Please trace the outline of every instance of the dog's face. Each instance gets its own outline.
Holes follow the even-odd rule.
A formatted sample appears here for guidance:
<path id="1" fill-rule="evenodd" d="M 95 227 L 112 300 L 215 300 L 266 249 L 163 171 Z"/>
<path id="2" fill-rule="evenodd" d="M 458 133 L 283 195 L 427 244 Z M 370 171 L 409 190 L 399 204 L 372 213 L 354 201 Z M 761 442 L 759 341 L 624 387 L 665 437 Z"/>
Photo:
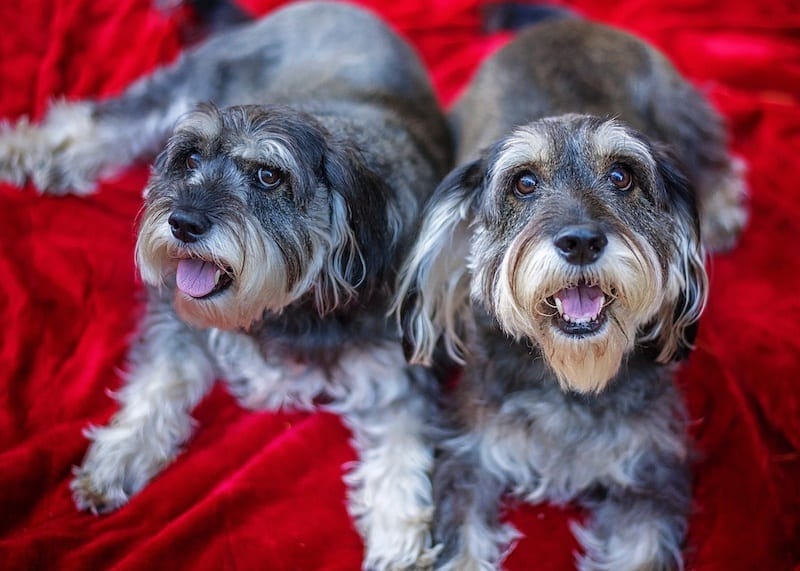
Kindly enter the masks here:
<path id="1" fill-rule="evenodd" d="M 584 392 L 600 391 L 617 372 L 626 354 L 638 343 L 656 342 L 660 361 L 669 361 L 687 343 L 687 330 L 697 319 L 705 301 L 706 281 L 693 196 L 670 159 L 638 133 L 616 122 L 576 114 L 530 123 L 487 150 L 481 158 L 452 172 L 438 189 L 426 213 L 421 236 L 405 270 L 400 294 L 412 291 L 407 332 L 415 348 L 415 359 L 425 362 L 439 333 L 444 332 L 451 351 L 459 347 L 459 314 L 464 314 L 469 292 L 473 301 L 481 305 L 508 335 L 536 344 L 564 388 Z"/>
<path id="2" fill-rule="evenodd" d="M 379 279 L 392 255 L 395 237 L 385 229 L 393 227 L 385 185 L 362 167 L 357 154 L 331 141 L 330 135 L 310 117 L 285 107 L 244 106 L 221 109 L 206 105 L 180 120 L 165 150 L 158 158 L 146 191 L 146 202 L 137 242 L 136 259 L 145 283 L 175 287 L 174 305 L 179 315 L 188 322 L 201 327 L 246 328 L 266 311 L 277 312 L 306 295 L 322 314 L 353 300 L 359 287 Z"/>

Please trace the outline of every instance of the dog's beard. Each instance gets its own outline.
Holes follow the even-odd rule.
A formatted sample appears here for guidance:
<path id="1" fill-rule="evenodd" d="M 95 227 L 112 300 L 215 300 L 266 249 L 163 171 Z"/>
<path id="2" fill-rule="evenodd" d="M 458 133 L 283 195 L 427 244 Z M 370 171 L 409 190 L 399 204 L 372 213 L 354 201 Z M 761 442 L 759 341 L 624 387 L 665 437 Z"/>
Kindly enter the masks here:
<path id="1" fill-rule="evenodd" d="M 136 245 L 136 259 L 142 278 L 146 283 L 157 286 L 175 286 L 174 308 L 182 320 L 199 327 L 214 327 L 222 329 L 247 328 L 262 317 L 265 311 L 278 312 L 308 291 L 322 268 L 325 245 L 321 244 L 317 233 L 313 233 L 300 243 L 281 246 L 265 232 L 258 221 L 244 214 L 235 221 L 217 222 L 208 236 L 193 244 L 181 244 L 172 237 L 167 221 L 171 210 L 152 205 L 144 213 Z M 196 297 L 175 283 L 180 260 L 186 259 L 202 260 L 216 267 L 226 287 L 220 291 Z M 290 249 L 301 254 L 302 259 L 291 267 L 287 264 L 283 249 Z M 301 236 L 282 236 L 283 240 L 301 240 Z"/>
<path id="2" fill-rule="evenodd" d="M 608 245 L 601 259 L 591 266 L 577 266 L 566 263 L 549 242 L 519 237 L 506 252 L 494 280 L 492 303 L 488 304 L 503 329 L 517 339 L 525 337 L 538 345 L 546 361 L 557 377 L 563 389 L 585 393 L 601 391 L 617 373 L 626 354 L 633 348 L 639 328 L 649 323 L 672 294 L 665 283 L 656 252 L 648 243 L 639 237 L 628 240 L 610 235 Z M 587 306 L 590 314 L 570 319 L 565 306 Z M 473 283 L 480 284 L 483 280 L 478 277 Z"/>

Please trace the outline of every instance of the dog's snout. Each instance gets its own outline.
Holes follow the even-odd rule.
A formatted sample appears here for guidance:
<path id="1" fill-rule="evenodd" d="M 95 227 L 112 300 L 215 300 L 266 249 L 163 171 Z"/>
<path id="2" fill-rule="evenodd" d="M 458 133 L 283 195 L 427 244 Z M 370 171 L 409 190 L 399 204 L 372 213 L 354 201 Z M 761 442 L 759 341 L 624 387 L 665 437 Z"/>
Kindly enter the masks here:
<path id="1" fill-rule="evenodd" d="M 584 265 L 593 263 L 601 256 L 608 242 L 606 235 L 596 227 L 591 225 L 577 225 L 565 228 L 554 238 L 554 245 L 561 256 L 568 262 L 575 265 Z"/>
<path id="2" fill-rule="evenodd" d="M 176 209 L 170 215 L 168 221 L 172 233 L 175 238 L 185 243 L 195 242 L 203 236 L 211 227 L 211 223 L 207 216 L 195 210 L 181 209 Z"/>

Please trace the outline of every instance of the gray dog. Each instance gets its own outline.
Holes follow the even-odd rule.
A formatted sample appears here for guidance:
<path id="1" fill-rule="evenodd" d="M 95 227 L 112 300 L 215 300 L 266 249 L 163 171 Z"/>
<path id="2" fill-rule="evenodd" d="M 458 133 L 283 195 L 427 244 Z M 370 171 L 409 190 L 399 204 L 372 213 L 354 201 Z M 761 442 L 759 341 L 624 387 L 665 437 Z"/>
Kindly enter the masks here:
<path id="1" fill-rule="evenodd" d="M 452 435 L 446 439 L 434 474 L 435 541 L 441 543 L 440 568 L 460 571 L 496 568 L 518 533 L 499 521 L 499 501 L 505 492 L 530 502 L 577 502 L 589 510 L 589 523 L 572 527 L 585 552 L 577 559 L 579 568 L 612 571 L 679 568 L 691 497 L 684 407 L 673 382 L 674 363 L 687 354 L 708 292 L 700 225 L 713 245 L 726 248 L 734 241 L 745 219 L 740 166 L 728 156 L 721 119 L 657 51 L 627 34 L 579 19 L 543 22 L 523 32 L 484 64 L 453 111 L 459 165 L 440 185 L 424 212 L 422 230 L 402 274 L 397 305 L 416 362 L 429 362 L 441 336 L 449 353 L 467 365 L 447 413 Z"/>
<path id="2" fill-rule="evenodd" d="M 20 183 L 29 178 L 45 192 L 90 192 L 97 178 L 161 147 L 172 134 L 152 169 L 136 247 L 136 262 L 150 294 L 138 342 L 132 347 L 126 385 L 117 393 L 121 407 L 108 426 L 88 429 L 91 446 L 71 486 L 80 509 L 104 512 L 120 507 L 172 461 L 192 431 L 191 411 L 219 376 L 243 405 L 252 409 L 310 408 L 319 404 L 344 416 L 362 460 L 348 473 L 349 510 L 366 542 L 365 569 L 397 569 L 431 564 L 432 450 L 429 427 L 434 421 L 436 384 L 427 369 L 407 365 L 396 332 L 385 318 L 399 261 L 407 250 L 420 207 L 449 167 L 449 134 L 424 70 L 413 51 L 383 24 L 361 9 L 328 3 L 300 3 L 201 44 L 171 65 L 134 84 L 118 99 L 55 105 L 40 126 L 21 122 L 0 132 L 0 177 Z"/>

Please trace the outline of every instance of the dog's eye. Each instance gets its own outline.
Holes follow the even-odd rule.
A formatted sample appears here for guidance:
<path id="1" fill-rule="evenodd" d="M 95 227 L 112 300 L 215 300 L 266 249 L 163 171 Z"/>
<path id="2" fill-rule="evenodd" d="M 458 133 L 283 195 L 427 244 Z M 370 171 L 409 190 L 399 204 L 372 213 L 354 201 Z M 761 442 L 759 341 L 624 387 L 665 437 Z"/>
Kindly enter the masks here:
<path id="1" fill-rule="evenodd" d="M 629 170 L 625 167 L 621 165 L 614 165 L 609 172 L 608 177 L 611 182 L 615 187 L 617 189 L 621 191 L 626 191 L 630 190 L 633 184 L 633 178 Z"/>
<path id="2" fill-rule="evenodd" d="M 193 170 L 197 169 L 200 165 L 201 161 L 201 156 L 197 153 L 191 153 L 186 157 L 185 161 L 185 165 L 188 170 Z"/>
<path id="3" fill-rule="evenodd" d="M 279 169 L 272 167 L 262 167 L 258 169 L 257 177 L 260 184 L 265 188 L 270 190 L 275 188 L 281 184 L 282 180 L 282 173 Z"/>
<path id="4" fill-rule="evenodd" d="M 517 196 L 526 197 L 533 193 L 538 188 L 538 181 L 535 175 L 529 171 L 525 171 L 516 176 L 514 192 Z"/>

